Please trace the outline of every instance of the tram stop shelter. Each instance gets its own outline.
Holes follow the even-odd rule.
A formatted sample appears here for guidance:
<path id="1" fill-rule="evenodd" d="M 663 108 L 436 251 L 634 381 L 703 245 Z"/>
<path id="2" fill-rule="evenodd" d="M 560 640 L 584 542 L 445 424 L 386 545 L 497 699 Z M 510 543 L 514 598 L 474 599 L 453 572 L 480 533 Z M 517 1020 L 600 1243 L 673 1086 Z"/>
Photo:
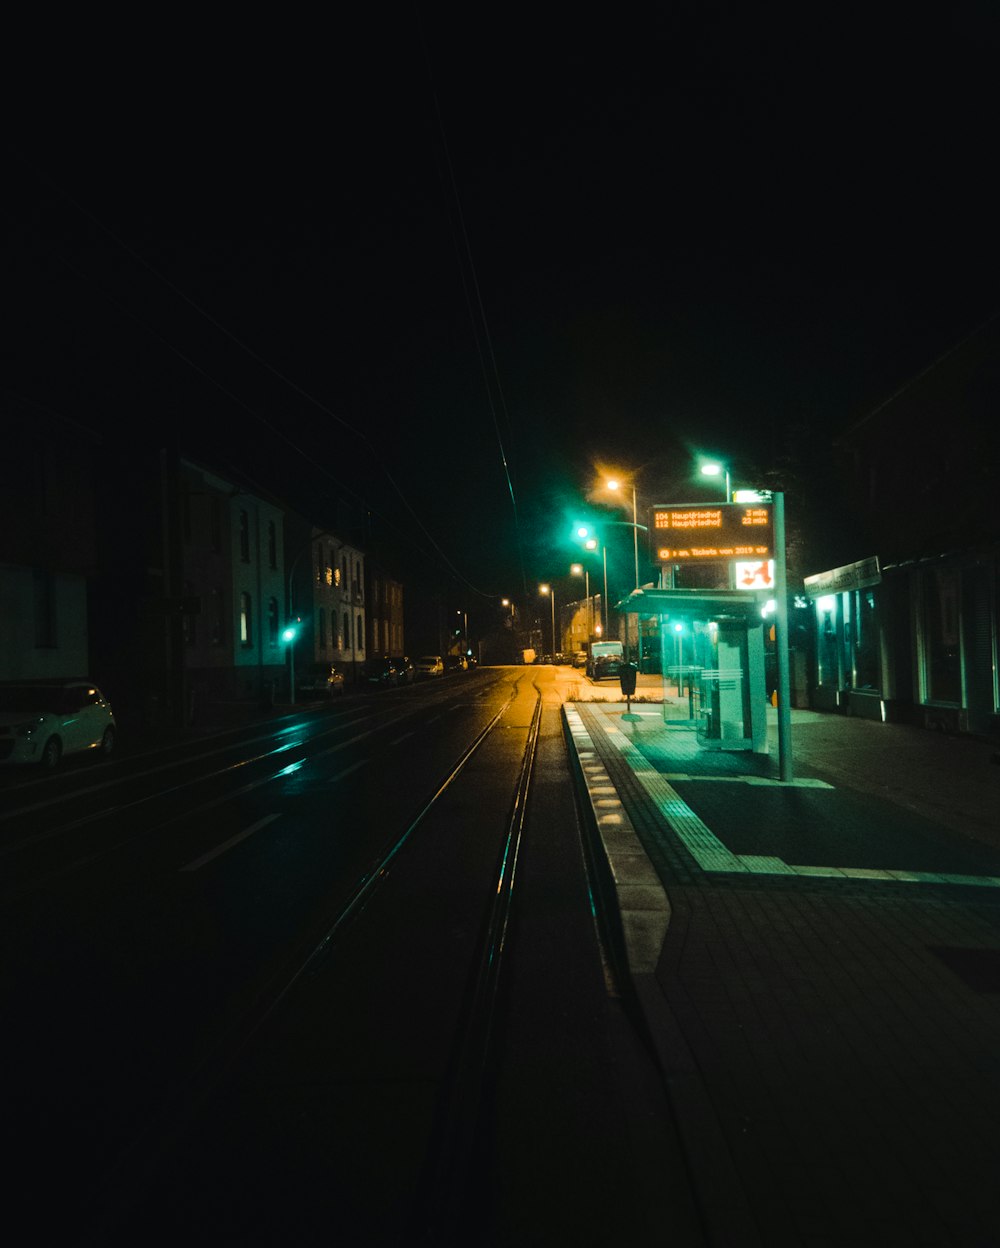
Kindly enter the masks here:
<path id="1" fill-rule="evenodd" d="M 687 696 L 690 724 L 701 748 L 768 754 L 763 604 L 759 594 L 741 590 L 665 589 L 646 587 L 634 590 L 614 608 L 626 616 L 626 637 L 638 637 L 640 620 L 655 620 L 660 650 L 659 665 L 664 687 L 664 708 L 668 683 L 676 686 L 679 697 Z"/>

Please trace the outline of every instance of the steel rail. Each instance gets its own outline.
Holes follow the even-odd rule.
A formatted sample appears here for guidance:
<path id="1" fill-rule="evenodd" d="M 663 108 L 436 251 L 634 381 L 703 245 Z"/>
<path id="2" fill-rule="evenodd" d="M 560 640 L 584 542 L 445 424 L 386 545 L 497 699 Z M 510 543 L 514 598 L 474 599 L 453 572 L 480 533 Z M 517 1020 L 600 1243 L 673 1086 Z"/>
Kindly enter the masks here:
<path id="1" fill-rule="evenodd" d="M 295 970 L 275 973 L 257 992 L 257 1009 L 250 1015 L 245 1014 L 217 1039 L 197 1069 L 177 1078 L 160 1096 L 161 1108 L 153 1112 L 141 1129 L 97 1183 L 87 1214 L 94 1224 L 81 1242 L 102 1245 L 144 1194 L 148 1183 L 155 1179 L 156 1166 L 181 1140 L 213 1093 L 222 1086 L 244 1052 L 299 981 L 326 957 L 340 934 L 386 878 L 393 861 L 508 712 L 517 695 L 520 676 L 514 680 L 508 699 L 465 750 L 401 835 L 391 842 L 364 876 L 347 901 L 341 904 L 335 917 L 312 925 L 312 934 L 299 940 L 299 949 L 307 948 L 309 953 L 289 956 Z M 511 837 L 509 830 L 502 861 L 507 862 Z M 516 858 L 516 852 L 510 860 L 511 875 Z M 515 798 L 515 810 L 524 800 Z"/>
<path id="2" fill-rule="evenodd" d="M 465 1241 L 462 1232 L 468 1193 L 468 1181 L 480 1122 L 483 1093 L 491 1057 L 491 1041 L 513 900 L 517 864 L 540 734 L 543 702 L 540 688 L 535 681 L 536 702 L 516 785 L 481 945 L 465 992 L 464 1009 L 445 1089 L 438 1101 L 438 1113 L 414 1215 L 414 1242 L 423 1245 L 457 1245 Z"/>

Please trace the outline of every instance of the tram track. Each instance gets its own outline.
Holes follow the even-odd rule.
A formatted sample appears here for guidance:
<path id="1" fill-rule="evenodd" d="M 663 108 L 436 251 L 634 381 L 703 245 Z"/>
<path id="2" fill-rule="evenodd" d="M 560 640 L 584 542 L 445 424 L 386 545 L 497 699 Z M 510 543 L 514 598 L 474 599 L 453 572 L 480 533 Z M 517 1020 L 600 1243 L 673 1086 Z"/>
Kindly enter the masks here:
<path id="1" fill-rule="evenodd" d="M 422 851 L 420 831 L 441 817 L 442 806 L 452 801 L 471 762 L 488 746 L 498 748 L 498 732 L 521 694 L 522 678 L 516 679 L 505 702 L 451 764 L 401 832 L 391 837 L 346 898 L 342 895 L 334 910 L 312 922 L 292 953 L 256 988 L 252 1004 L 219 1036 L 198 1067 L 176 1080 L 94 1189 L 88 1220 L 92 1231 L 82 1242 L 108 1244 L 117 1228 L 139 1209 L 162 1171 L 232 1076 L 252 1055 L 255 1044 L 295 999 L 298 1009 L 313 983 L 322 982 L 347 934 L 393 879 L 405 878 L 404 858 L 411 873 Z M 466 1168 L 477 1123 L 482 1084 L 487 1064 L 518 860 L 541 722 L 542 696 L 535 683 L 533 707 L 509 792 L 510 804 L 493 850 L 489 881 L 478 884 L 475 895 L 486 898 L 478 924 L 478 936 L 455 1012 L 457 1019 L 429 1133 L 418 1202 L 408 1215 L 414 1242 L 447 1243 L 461 1211 Z"/>

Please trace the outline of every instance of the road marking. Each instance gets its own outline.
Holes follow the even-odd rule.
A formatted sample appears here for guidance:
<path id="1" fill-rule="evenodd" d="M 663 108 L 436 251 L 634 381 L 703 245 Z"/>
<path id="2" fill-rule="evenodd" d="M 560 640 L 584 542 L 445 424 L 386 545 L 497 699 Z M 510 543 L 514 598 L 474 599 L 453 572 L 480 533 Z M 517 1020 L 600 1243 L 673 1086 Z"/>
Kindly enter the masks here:
<path id="1" fill-rule="evenodd" d="M 357 770 L 366 764 L 367 758 L 362 760 L 341 771 L 329 779 L 328 784 L 334 784 Z"/>
<path id="2" fill-rule="evenodd" d="M 264 817 L 212 850 L 179 869 L 182 872 L 193 872 L 222 854 L 257 831 L 281 817 L 278 812 Z"/>
<path id="3" fill-rule="evenodd" d="M 413 735 L 413 731 L 410 731 L 397 738 L 390 743 L 390 748 L 398 745 Z"/>
<path id="4" fill-rule="evenodd" d="M 629 766 L 649 796 L 703 871 L 714 872 L 869 880 L 931 884 L 950 884 L 984 887 L 1000 887 L 1000 877 L 993 876 L 850 867 L 812 866 L 788 864 L 780 857 L 767 855 L 738 855 L 731 852 L 702 821 L 670 784 L 666 774 L 658 773 L 632 742 L 614 723 L 600 721 L 601 730 L 612 745 L 627 758 Z M 834 789 L 826 783 L 805 780 L 799 786 Z M 582 738 L 592 745 L 584 729 L 580 736 L 571 730 L 578 749 Z M 671 779 L 693 779 L 683 773 L 669 773 Z M 780 787 L 796 787 L 779 781 L 762 781 Z M 762 778 L 744 777 L 748 782 L 761 784 Z"/>

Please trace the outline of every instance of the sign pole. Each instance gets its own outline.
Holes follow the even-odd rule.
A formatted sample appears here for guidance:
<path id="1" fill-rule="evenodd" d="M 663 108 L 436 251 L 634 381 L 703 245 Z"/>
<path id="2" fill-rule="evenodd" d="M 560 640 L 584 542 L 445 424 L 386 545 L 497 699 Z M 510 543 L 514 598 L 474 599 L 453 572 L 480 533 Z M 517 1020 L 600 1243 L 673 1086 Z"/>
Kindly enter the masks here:
<path id="1" fill-rule="evenodd" d="M 773 493 L 774 508 L 776 623 L 776 647 L 777 651 L 779 772 L 781 781 L 785 782 L 793 780 L 793 764 L 791 744 L 789 644 L 788 635 L 788 614 L 784 496 L 782 490 Z"/>

